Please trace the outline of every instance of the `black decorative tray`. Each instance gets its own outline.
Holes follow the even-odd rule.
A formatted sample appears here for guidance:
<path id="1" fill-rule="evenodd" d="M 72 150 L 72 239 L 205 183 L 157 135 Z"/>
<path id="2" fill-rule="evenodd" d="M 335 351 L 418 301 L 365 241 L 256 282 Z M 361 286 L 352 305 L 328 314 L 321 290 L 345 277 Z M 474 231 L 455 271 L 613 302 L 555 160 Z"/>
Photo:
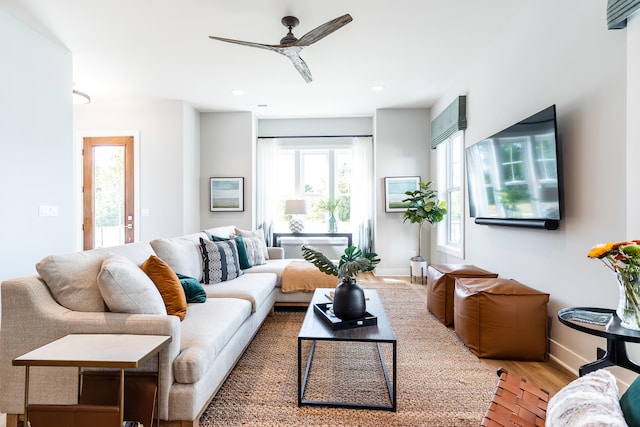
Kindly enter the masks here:
<path id="1" fill-rule="evenodd" d="M 338 330 L 377 325 L 377 317 L 368 312 L 360 319 L 342 320 L 334 315 L 332 309 L 333 303 L 318 303 L 314 305 L 314 310 L 326 324 L 334 330 Z"/>

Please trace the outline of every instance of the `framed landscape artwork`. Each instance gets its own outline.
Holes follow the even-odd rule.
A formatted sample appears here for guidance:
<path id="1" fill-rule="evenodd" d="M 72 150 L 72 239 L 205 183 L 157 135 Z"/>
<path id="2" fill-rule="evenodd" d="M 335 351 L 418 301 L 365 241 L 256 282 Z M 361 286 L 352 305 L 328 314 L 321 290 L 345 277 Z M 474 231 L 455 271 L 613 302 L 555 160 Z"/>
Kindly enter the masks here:
<path id="1" fill-rule="evenodd" d="M 385 177 L 385 212 L 404 212 L 410 205 L 406 202 L 402 202 L 403 199 L 407 198 L 406 191 L 414 191 L 419 188 L 420 176 L 405 176 L 403 177 Z"/>
<path id="2" fill-rule="evenodd" d="M 210 211 L 214 212 L 219 211 L 244 211 L 244 177 L 210 177 Z"/>

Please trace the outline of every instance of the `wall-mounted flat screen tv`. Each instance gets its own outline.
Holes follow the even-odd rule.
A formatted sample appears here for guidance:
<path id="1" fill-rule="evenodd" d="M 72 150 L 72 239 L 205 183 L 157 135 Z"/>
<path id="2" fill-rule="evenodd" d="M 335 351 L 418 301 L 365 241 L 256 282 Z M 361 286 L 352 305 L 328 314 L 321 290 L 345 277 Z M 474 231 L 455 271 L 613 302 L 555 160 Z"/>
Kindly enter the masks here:
<path id="1" fill-rule="evenodd" d="M 557 132 L 556 113 L 555 104 L 465 149 L 470 216 L 476 218 L 475 223 L 554 229 L 558 227 L 562 214 L 561 155 Z"/>

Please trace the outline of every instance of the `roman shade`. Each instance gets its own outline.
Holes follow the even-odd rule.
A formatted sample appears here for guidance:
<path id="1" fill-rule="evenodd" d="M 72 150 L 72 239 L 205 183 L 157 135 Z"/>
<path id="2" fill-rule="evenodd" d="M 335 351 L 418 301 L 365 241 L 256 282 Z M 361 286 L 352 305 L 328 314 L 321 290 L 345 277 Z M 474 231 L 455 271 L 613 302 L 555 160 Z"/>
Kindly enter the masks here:
<path id="1" fill-rule="evenodd" d="M 431 148 L 435 149 L 438 145 L 454 133 L 467 128 L 466 113 L 466 96 L 459 96 L 438 115 L 431 123 Z"/>
<path id="2" fill-rule="evenodd" d="M 627 25 L 627 19 L 640 9 L 640 0 L 608 0 L 607 9 L 607 21 L 608 29 L 624 29 Z"/>

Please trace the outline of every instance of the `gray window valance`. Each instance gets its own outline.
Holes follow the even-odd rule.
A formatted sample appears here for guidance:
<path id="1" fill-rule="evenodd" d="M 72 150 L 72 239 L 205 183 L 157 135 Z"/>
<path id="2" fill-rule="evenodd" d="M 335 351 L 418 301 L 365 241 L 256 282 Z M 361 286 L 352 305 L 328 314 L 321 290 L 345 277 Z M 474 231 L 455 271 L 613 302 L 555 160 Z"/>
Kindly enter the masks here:
<path id="1" fill-rule="evenodd" d="M 608 0 L 607 11 L 607 21 L 608 29 L 622 29 L 627 27 L 627 19 L 634 13 L 640 9 L 640 0 Z"/>
<path id="2" fill-rule="evenodd" d="M 450 136 L 459 130 L 463 130 L 467 128 L 466 113 L 466 96 L 459 96 L 438 115 L 431 123 L 431 148 L 435 148 Z"/>

